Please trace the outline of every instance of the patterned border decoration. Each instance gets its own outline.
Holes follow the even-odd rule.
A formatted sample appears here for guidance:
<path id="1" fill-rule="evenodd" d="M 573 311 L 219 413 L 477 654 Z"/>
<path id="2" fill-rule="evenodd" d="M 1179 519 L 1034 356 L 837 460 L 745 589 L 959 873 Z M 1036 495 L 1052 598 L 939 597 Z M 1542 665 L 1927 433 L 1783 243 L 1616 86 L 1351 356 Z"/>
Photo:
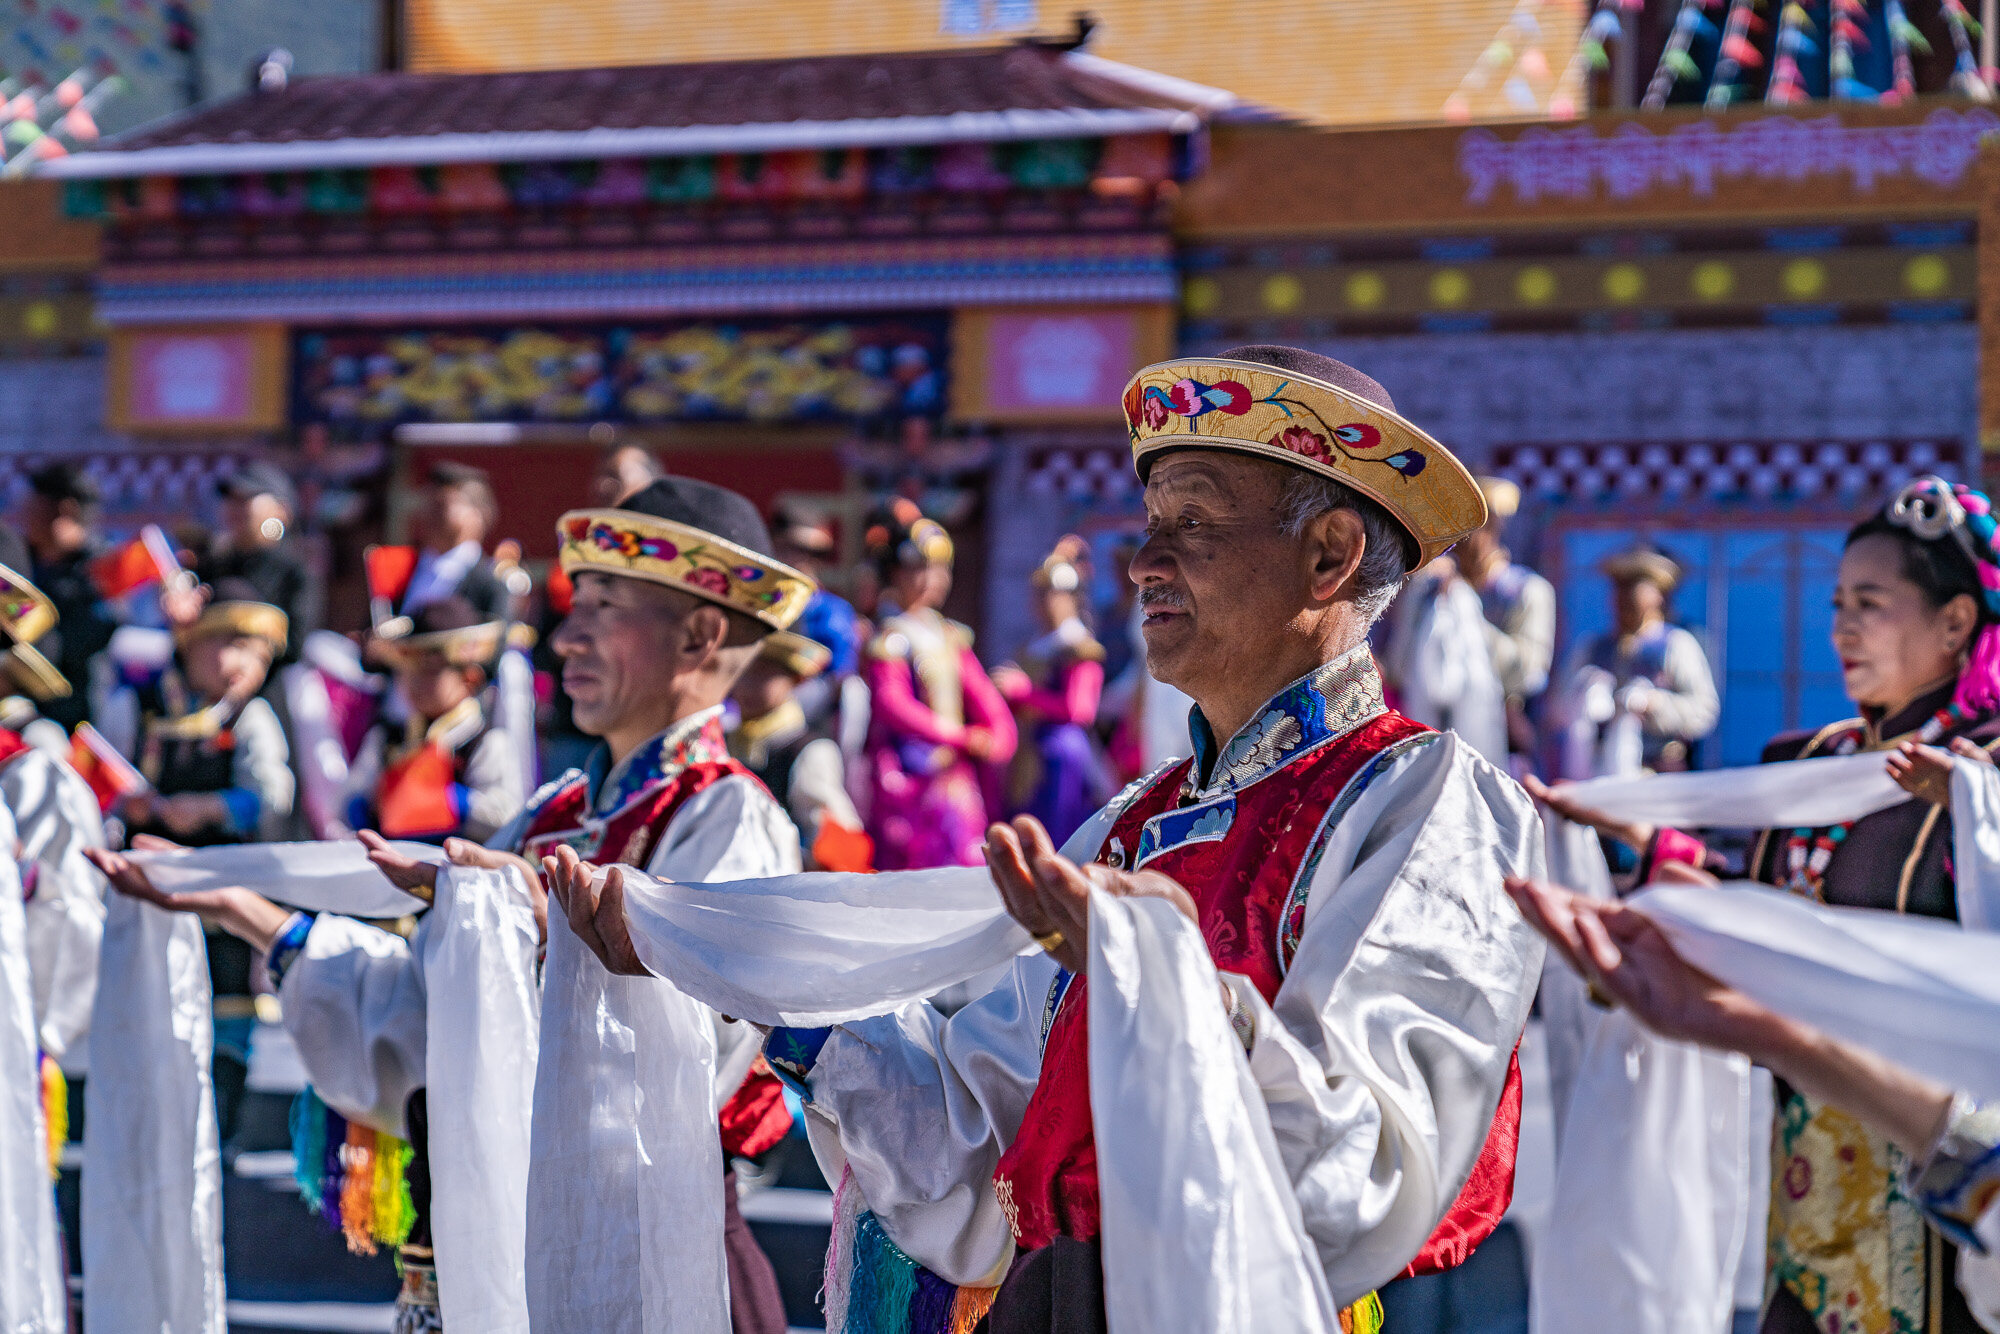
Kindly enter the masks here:
<path id="1" fill-rule="evenodd" d="M 1517 482 L 1525 494 L 1545 501 L 1577 505 L 1657 505 L 1816 503 L 1850 510 L 1864 500 L 1889 493 L 1914 474 L 1936 470 L 1962 475 L 1967 471 L 1964 445 L 1951 441 L 1806 441 L 1788 442 L 1727 442 L 1529 445 L 1501 445 L 1492 452 L 1489 471 Z"/>
<path id="2" fill-rule="evenodd" d="M 1733 442 L 1505 445 L 1494 448 L 1488 466 L 1479 470 L 1515 480 L 1531 498 L 1569 504 L 1682 505 L 1799 502 L 1845 506 L 1889 492 L 1916 473 L 1940 469 L 1952 475 L 1970 475 L 1965 446 L 1952 440 Z M 1022 481 L 1030 495 L 1084 506 L 1127 508 L 1136 505 L 1142 489 L 1123 452 L 1113 447 L 1060 446 L 1031 451 Z"/>
<path id="3" fill-rule="evenodd" d="M 1057 498 L 1074 504 L 1135 505 L 1142 490 L 1127 449 L 1116 447 L 1054 447 L 1031 452 L 1023 480 L 1028 493 L 1036 498 Z"/>
<path id="4" fill-rule="evenodd" d="M 811 310 L 879 310 L 991 304 L 1170 303 L 1177 297 L 1178 278 L 1168 237 L 1149 234 L 1120 237 L 1065 236 L 822 246 L 768 246 L 496 256 L 371 257 L 336 263 L 309 261 L 109 265 L 100 277 L 98 314 L 111 325 L 178 321 L 381 319 L 538 318 Z"/>

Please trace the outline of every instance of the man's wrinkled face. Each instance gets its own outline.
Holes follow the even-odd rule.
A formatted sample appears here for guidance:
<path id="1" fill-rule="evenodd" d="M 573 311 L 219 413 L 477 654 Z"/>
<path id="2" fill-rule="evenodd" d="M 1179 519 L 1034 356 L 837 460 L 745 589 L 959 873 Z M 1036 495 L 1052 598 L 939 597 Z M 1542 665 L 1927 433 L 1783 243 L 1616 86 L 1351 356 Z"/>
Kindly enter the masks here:
<path id="1" fill-rule="evenodd" d="M 628 728 L 633 721 L 657 710 L 679 664 L 679 647 L 686 607 L 694 601 L 670 589 L 641 580 L 583 571 L 575 576 L 572 610 L 551 638 L 551 647 L 563 660 L 562 686 L 572 701 L 574 721 L 584 733 L 600 737 Z"/>
<path id="2" fill-rule="evenodd" d="M 1154 463 L 1145 488 L 1146 540 L 1132 560 L 1129 576 L 1139 587 L 1148 664 L 1153 675 L 1200 700 L 1206 687 L 1242 672 L 1254 678 L 1273 658 L 1285 630 L 1309 604 L 1310 594 L 1297 540 L 1282 533 L 1277 508 L 1289 471 L 1281 464 L 1224 451 L 1190 450 L 1170 454 Z"/>

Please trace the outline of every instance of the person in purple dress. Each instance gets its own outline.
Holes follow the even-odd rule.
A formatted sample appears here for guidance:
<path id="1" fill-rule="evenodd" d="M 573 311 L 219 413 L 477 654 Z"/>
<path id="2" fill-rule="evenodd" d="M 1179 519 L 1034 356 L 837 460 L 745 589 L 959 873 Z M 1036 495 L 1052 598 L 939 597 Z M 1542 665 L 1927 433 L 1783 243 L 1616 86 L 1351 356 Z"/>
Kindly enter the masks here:
<path id="1" fill-rule="evenodd" d="M 1082 539 L 1073 535 L 1062 538 L 1035 574 L 1036 610 L 1045 632 L 1025 649 L 1021 666 L 1005 665 L 993 672 L 994 683 L 1015 710 L 1023 729 L 1031 729 L 1032 746 L 1023 746 L 1016 757 L 1016 813 L 1035 816 L 1059 845 L 1111 796 L 1104 781 L 1107 771 L 1090 734 L 1103 690 L 1105 652 L 1083 619 L 1087 549 Z"/>
<path id="2" fill-rule="evenodd" d="M 901 610 L 884 618 L 866 653 L 864 670 L 873 700 L 866 754 L 869 795 L 867 819 L 879 870 L 916 869 L 942 865 L 977 865 L 990 816 L 981 768 L 1010 761 L 1018 738 L 1012 714 L 972 650 L 973 631 L 938 611 L 950 589 L 952 544 L 944 528 L 901 499 L 870 523 L 866 540 L 889 600 Z"/>

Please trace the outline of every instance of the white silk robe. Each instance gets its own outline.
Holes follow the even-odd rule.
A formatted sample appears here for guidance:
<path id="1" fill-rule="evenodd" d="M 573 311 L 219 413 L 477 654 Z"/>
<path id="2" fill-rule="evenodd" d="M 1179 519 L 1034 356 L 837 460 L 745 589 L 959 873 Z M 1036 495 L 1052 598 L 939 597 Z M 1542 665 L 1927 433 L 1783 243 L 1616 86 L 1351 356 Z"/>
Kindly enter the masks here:
<path id="1" fill-rule="evenodd" d="M 41 1046 L 71 1076 L 87 1073 L 87 1037 L 98 972 L 98 960 L 106 913 L 104 880 L 84 856 L 85 849 L 105 847 L 104 824 L 95 793 L 65 761 L 40 750 L 28 750 L 0 766 L 0 799 L 14 816 L 20 848 L 17 861 L 37 867 L 36 887 L 26 906 L 26 937 L 36 1028 Z"/>
<path id="2" fill-rule="evenodd" d="M 1485 1143 L 1535 989 L 1543 948 L 1502 891 L 1504 877 L 1542 873 L 1541 825 L 1526 794 L 1454 735 L 1419 743 L 1385 764 L 1325 838 L 1313 875 L 1303 939 L 1273 1005 L 1243 978 L 1223 977 L 1255 1020 L 1248 1064 L 1258 1095 L 1248 1113 L 1267 1122 L 1334 1302 L 1344 1306 L 1394 1277 L 1418 1252 L 1462 1189 Z M 847 1169 L 897 1245 L 950 1282 L 990 1285 L 1006 1272 L 1014 1242 L 991 1181 L 999 1156 L 1017 1132 L 1040 1071 L 1045 1006 L 1057 969 L 1049 957 L 1023 956 L 997 988 L 949 1018 L 923 1003 L 835 1028 L 809 1073 L 808 1133 L 831 1180 Z M 1080 860 L 1094 857 L 1121 807 L 1116 801 L 1082 828 L 1064 850 Z M 1100 1173 L 1148 1171 L 1099 1119 Z M 1262 775 L 1241 769 L 1210 781 L 1242 787 Z"/>
<path id="3" fill-rule="evenodd" d="M 575 1215 L 610 1228 L 632 1220 L 607 1208 L 607 1201 L 642 1199 L 649 1174 L 671 1170 L 670 1155 L 645 1163 L 630 1157 L 574 1179 L 551 1179 L 529 1159 L 580 1151 L 530 1130 L 532 1112 L 556 1100 L 591 1108 L 616 1093 L 595 1084 L 617 1080 L 601 1068 L 602 1052 L 643 1049 L 648 1028 L 696 1004 L 659 979 L 613 978 L 584 950 L 559 917 L 552 925 L 546 976 L 535 979 L 536 934 L 526 887 L 517 873 L 441 867 L 438 900 L 409 941 L 351 919 L 322 914 L 280 988 L 285 1020 L 318 1095 L 342 1115 L 402 1136 L 404 1107 L 415 1088 L 429 1088 L 431 1126 L 451 1136 L 433 1135 L 434 1233 L 445 1327 L 494 1331 L 527 1330 L 531 1290 L 557 1281 L 548 1271 L 581 1250 Z M 708 881 L 786 874 L 799 870 L 799 836 L 782 811 L 755 780 L 729 776 L 690 798 L 669 823 L 645 869 L 666 878 Z M 735 1090 L 757 1054 L 756 1030 L 696 1007 L 715 1044 L 702 1077 L 716 1108 Z M 440 987 L 431 970 L 448 934 L 476 956 L 482 929 L 504 941 L 504 958 L 455 969 L 453 1014 L 429 1003 Z M 492 846 L 518 851 L 537 802 L 493 839 Z M 563 1225 L 536 1223 L 535 1278 L 525 1242 L 532 1220 L 543 1207 L 564 1216 Z M 627 1270 L 621 1285 L 596 1293 L 600 1301 L 638 1293 L 639 1277 Z M 720 1209 L 721 1163 L 717 1147 L 713 1173 L 685 1185 L 714 1191 Z M 594 1123 L 585 1109 L 556 1119 L 587 1137 Z M 486 904 L 466 921 L 455 905 Z M 461 1090 L 456 1107 L 441 1082 Z M 452 1188 L 453 1161 L 464 1184 Z M 554 1328 L 537 1315 L 535 1329 Z"/>

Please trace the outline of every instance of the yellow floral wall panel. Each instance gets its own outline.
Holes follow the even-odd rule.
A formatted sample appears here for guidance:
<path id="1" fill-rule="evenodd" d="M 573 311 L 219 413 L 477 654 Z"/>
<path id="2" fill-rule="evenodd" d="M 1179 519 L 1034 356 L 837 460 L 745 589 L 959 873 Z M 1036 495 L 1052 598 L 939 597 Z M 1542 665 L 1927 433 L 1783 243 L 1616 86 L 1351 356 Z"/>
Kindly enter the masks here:
<path id="1" fill-rule="evenodd" d="M 407 0 L 410 66 L 423 71 L 470 72 L 918 50 L 987 45 L 1032 34 L 1055 35 L 1069 30 L 1074 12 L 1087 9 L 1100 21 L 1088 49 L 1094 55 L 1229 89 L 1245 99 L 1297 117 L 1333 124 L 1534 118 L 1573 109 L 1581 100 L 1582 70 L 1574 58 L 1584 13 L 1580 0 L 1078 0 L 570 0 Z"/>

